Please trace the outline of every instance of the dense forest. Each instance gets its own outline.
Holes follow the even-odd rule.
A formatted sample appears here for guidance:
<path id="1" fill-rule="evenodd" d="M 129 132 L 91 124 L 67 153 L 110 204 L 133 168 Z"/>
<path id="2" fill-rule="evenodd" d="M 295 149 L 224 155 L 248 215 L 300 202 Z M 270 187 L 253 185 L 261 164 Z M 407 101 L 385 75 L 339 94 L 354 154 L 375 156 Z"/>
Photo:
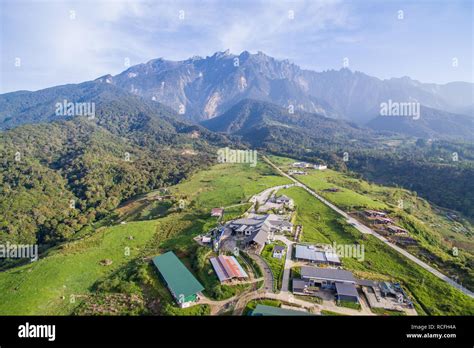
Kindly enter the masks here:
<path id="1" fill-rule="evenodd" d="M 139 194 L 176 183 L 191 173 L 204 167 L 215 161 L 215 146 L 224 146 L 228 143 L 223 137 L 215 135 L 203 128 L 185 123 L 164 112 L 159 114 L 152 110 L 144 110 L 122 100 L 99 104 L 96 118 L 92 120 L 82 117 L 48 123 L 22 126 L 0 133 L 0 181 L 1 185 L 0 204 L 0 243 L 38 243 L 44 248 L 72 238 L 83 228 L 105 217 L 123 201 Z M 192 153 L 183 151 L 192 149 Z"/>

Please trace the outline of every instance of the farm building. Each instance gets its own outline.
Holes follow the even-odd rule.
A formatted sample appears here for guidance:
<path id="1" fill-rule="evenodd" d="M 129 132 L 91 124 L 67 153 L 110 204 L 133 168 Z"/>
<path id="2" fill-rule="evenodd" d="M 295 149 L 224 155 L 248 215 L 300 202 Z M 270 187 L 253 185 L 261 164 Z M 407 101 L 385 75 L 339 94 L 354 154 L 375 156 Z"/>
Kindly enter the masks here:
<path id="1" fill-rule="evenodd" d="M 388 215 L 385 212 L 373 210 L 365 210 L 364 213 L 365 216 L 371 218 L 381 217 L 385 217 Z"/>
<path id="2" fill-rule="evenodd" d="M 211 216 L 214 217 L 221 217 L 223 215 L 224 211 L 224 209 L 222 208 L 212 208 L 211 212 Z"/>
<path id="3" fill-rule="evenodd" d="M 172 251 L 170 251 L 153 258 L 153 262 L 160 274 L 162 279 L 165 283 L 178 305 L 182 308 L 188 307 L 199 299 L 198 295 L 204 288 L 201 284 L 185 266 Z"/>
<path id="4" fill-rule="evenodd" d="M 309 261 L 315 263 L 323 264 L 338 265 L 341 263 L 339 257 L 334 251 L 327 248 L 325 249 L 319 249 L 312 245 L 296 245 L 295 250 L 295 259 L 302 261 Z"/>
<path id="5" fill-rule="evenodd" d="M 392 224 L 393 222 L 393 220 L 389 218 L 377 217 L 375 218 L 370 218 L 370 219 L 373 224 L 377 224 L 381 225 L 386 224 Z"/>
<path id="6" fill-rule="evenodd" d="M 306 266 L 302 266 L 301 269 L 301 278 L 306 281 L 312 286 L 315 285 L 320 286 L 323 288 L 334 288 L 336 282 L 356 284 L 356 281 L 351 272 L 345 270 L 329 268 L 318 268 Z"/>
<path id="7" fill-rule="evenodd" d="M 349 283 L 335 282 L 337 300 L 353 302 L 358 302 L 359 300 L 359 296 L 356 288 L 354 284 L 353 283 Z"/>
<path id="8" fill-rule="evenodd" d="M 408 231 L 404 229 L 394 225 L 388 225 L 386 228 L 387 231 L 392 234 L 397 235 L 408 235 Z"/>
<path id="9" fill-rule="evenodd" d="M 259 254 L 267 242 L 271 240 L 274 233 L 278 233 L 291 232 L 293 225 L 285 217 L 273 214 L 262 215 L 252 214 L 245 218 L 242 218 L 231 221 L 226 225 L 238 239 L 240 237 L 245 237 L 244 243 L 247 247 L 255 249 Z"/>
<path id="10" fill-rule="evenodd" d="M 219 255 L 218 257 L 212 258 L 211 257 L 210 261 L 221 283 L 229 281 L 233 279 L 241 279 L 248 278 L 247 273 L 243 269 L 234 256 Z"/>
<path id="11" fill-rule="evenodd" d="M 308 284 L 307 282 L 301 279 L 297 279 L 296 278 L 292 279 L 292 291 L 294 294 L 305 295 L 307 294 Z"/>
<path id="12" fill-rule="evenodd" d="M 258 304 L 251 314 L 253 316 L 306 316 L 311 315 L 311 314 L 305 311 L 288 309 L 284 308 L 277 307 Z"/>

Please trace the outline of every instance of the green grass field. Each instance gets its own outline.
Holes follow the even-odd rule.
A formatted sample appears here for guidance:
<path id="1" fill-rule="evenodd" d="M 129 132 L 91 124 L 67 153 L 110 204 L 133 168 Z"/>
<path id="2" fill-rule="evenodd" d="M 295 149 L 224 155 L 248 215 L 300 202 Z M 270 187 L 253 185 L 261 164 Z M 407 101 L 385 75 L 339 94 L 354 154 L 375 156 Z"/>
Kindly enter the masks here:
<path id="1" fill-rule="evenodd" d="M 87 294 L 90 288 L 96 280 L 101 279 L 128 262 L 139 254 L 141 248 L 152 238 L 156 231 L 156 222 L 137 222 L 115 226 L 96 232 L 93 236 L 77 242 L 67 244 L 50 252 L 48 256 L 35 262 L 0 273 L 0 313 L 4 315 L 63 314 L 68 314 L 81 299 L 81 295 Z M 114 262 L 109 266 L 101 266 L 100 261 L 108 258 Z M 130 256 L 125 255 L 126 247 L 130 248 Z M 129 240 L 128 236 L 133 236 L 133 240 Z M 70 303 L 72 298 L 76 303 Z"/>
<path id="2" fill-rule="evenodd" d="M 143 287 L 149 299 L 159 299 L 159 313 L 174 315 L 190 313 L 207 314 L 206 306 L 198 306 L 185 310 L 181 310 L 173 306 L 169 292 L 156 278 L 155 270 L 149 266 L 151 257 L 168 250 L 174 250 L 179 257 L 190 257 L 194 244 L 193 237 L 208 230 L 216 224 L 216 219 L 209 216 L 209 209 L 215 206 L 226 206 L 240 203 L 254 194 L 274 185 L 285 183 L 289 180 L 276 175 L 270 167 L 260 162 L 255 168 L 245 165 L 234 165 L 226 164 L 218 165 L 197 174 L 170 189 L 173 195 L 186 198 L 188 204 L 182 211 L 149 221 L 140 221 L 103 228 L 75 242 L 65 244 L 52 250 L 38 261 L 27 265 L 0 272 L 0 315 L 70 315 L 83 299 L 93 295 L 97 289 L 105 291 L 124 291 L 129 288 L 136 292 L 137 286 Z M 111 260 L 112 264 L 108 266 L 100 265 L 101 260 Z M 126 256 L 126 247 L 130 247 L 130 255 Z M 149 211 L 153 213 L 156 207 L 152 207 Z"/>
<path id="3" fill-rule="evenodd" d="M 259 161 L 256 167 L 251 167 L 247 165 L 221 164 L 213 167 L 213 170 L 203 171 L 194 175 L 191 180 L 187 180 L 180 184 L 174 187 L 170 191 L 177 196 L 183 196 L 188 201 L 192 201 L 191 207 L 195 209 L 203 209 L 208 210 L 214 207 L 220 207 L 247 202 L 252 195 L 273 186 L 282 185 L 290 182 L 289 180 L 276 174 L 273 169 L 266 165 L 263 161 Z"/>

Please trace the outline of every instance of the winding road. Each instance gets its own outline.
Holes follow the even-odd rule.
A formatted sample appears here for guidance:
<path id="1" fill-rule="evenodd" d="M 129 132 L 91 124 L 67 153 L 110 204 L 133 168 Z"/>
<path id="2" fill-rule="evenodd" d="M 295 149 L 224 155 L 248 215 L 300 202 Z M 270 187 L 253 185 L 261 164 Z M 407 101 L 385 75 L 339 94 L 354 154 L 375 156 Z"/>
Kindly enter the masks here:
<path id="1" fill-rule="evenodd" d="M 345 218 L 349 223 L 362 233 L 372 235 L 388 246 L 412 261 L 445 282 L 461 291 L 472 298 L 474 297 L 474 293 L 432 267 L 423 261 L 419 259 L 405 250 L 395 245 L 379 234 L 359 221 L 350 216 L 342 210 L 327 200 L 293 177 L 285 173 L 265 156 L 263 156 L 263 159 L 283 176 L 295 183 L 295 185 L 304 189 L 313 196 Z"/>

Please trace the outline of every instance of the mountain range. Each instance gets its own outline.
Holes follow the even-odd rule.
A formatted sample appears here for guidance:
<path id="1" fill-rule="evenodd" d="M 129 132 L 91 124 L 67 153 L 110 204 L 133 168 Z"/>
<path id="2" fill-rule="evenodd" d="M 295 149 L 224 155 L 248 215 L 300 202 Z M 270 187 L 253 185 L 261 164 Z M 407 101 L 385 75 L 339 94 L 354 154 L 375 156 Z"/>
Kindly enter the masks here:
<path id="1" fill-rule="evenodd" d="M 133 66 L 115 76 L 106 75 L 89 82 L 54 87 L 34 92 L 20 91 L 0 95 L 0 128 L 9 128 L 26 123 L 34 123 L 58 119 L 54 112 L 54 104 L 65 99 L 76 102 L 95 102 L 106 99 L 127 100 L 137 96 L 148 109 L 159 103 L 167 107 L 180 117 L 196 123 L 212 119 L 224 114 L 241 101 L 251 99 L 271 103 L 284 108 L 346 121 L 378 130 L 399 133 L 417 137 L 471 140 L 474 132 L 473 101 L 474 84 L 465 82 L 454 82 L 443 85 L 419 82 L 406 77 L 383 80 L 347 68 L 318 72 L 303 69 L 287 60 L 279 60 L 260 52 L 253 54 L 245 51 L 237 56 L 225 50 L 204 58 L 195 57 L 182 61 L 170 61 L 161 58 Z M 405 117 L 380 117 L 380 104 L 390 100 L 397 102 L 415 102 L 421 105 L 422 114 L 420 120 L 411 120 Z"/>
<path id="2" fill-rule="evenodd" d="M 474 150 L 470 144 L 474 131 L 472 116 L 456 113 L 470 108 L 472 84 L 458 83 L 443 85 L 422 84 L 407 78 L 382 80 L 345 69 L 318 73 L 302 69 L 287 61 L 279 61 L 262 53 L 233 55 L 228 52 L 218 52 L 210 57 L 174 62 L 159 59 L 131 67 L 117 76 L 108 75 L 83 83 L 58 86 L 36 91 L 19 91 L 0 95 L 0 168 L 1 196 L 0 242 L 9 238 L 19 242 L 54 244 L 74 237 L 75 233 L 91 223 L 109 217 L 114 208 L 129 198 L 179 181 L 193 172 L 214 163 L 217 149 L 224 146 L 247 147 L 313 162 L 324 162 L 334 169 L 353 170 L 373 180 L 412 188 L 435 203 L 473 216 L 471 197 Z M 419 118 L 379 116 L 379 102 L 385 99 L 398 100 L 416 98 L 421 104 Z M 94 117 L 79 116 L 66 112 L 58 113 L 57 104 L 70 103 L 94 103 Z M 455 152 L 461 157 L 459 162 L 440 162 L 440 158 L 450 156 Z M 344 152 L 350 153 L 350 163 L 343 160 Z M 65 209 L 72 199 L 75 209 Z M 465 201 L 457 199 L 466 193 Z"/>

